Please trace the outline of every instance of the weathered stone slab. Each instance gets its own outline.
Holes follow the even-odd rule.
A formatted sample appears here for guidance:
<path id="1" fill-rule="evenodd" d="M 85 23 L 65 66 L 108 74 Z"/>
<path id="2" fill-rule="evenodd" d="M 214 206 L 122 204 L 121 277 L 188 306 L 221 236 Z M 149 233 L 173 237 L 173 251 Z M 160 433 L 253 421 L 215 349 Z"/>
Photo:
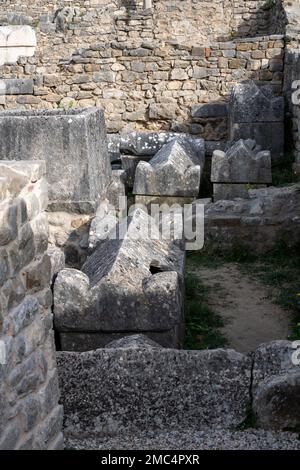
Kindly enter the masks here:
<path id="1" fill-rule="evenodd" d="M 232 145 L 226 152 L 227 153 L 218 150 L 214 151 L 212 159 L 211 176 L 211 181 L 214 183 L 249 183 L 264 184 L 272 182 L 271 161 L 271 156 L 269 151 L 261 151 L 261 147 L 256 145 L 255 141 L 249 139 L 247 140 L 240 140 Z"/>
<path id="2" fill-rule="evenodd" d="M 255 395 L 253 403 L 253 409 L 257 419 L 259 426 L 265 429 L 298 430 L 300 423 L 300 408 L 299 404 L 300 388 L 300 368 L 299 370 L 273 377 L 264 381 L 262 385 L 258 389 Z"/>
<path id="3" fill-rule="evenodd" d="M 193 141 L 198 137 L 185 133 L 175 132 L 156 132 L 134 131 L 132 132 L 117 134 L 108 134 L 108 140 L 109 152 L 116 155 L 117 153 L 133 155 L 145 157 L 153 156 L 166 144 L 177 138 L 182 138 Z"/>
<path id="4" fill-rule="evenodd" d="M 140 161 L 148 161 L 153 157 L 149 156 L 129 155 L 126 154 L 121 156 L 122 167 L 123 169 L 126 173 L 127 177 L 127 184 L 129 188 L 133 188 L 134 184 L 135 175 L 136 169 Z"/>
<path id="5" fill-rule="evenodd" d="M 275 123 L 235 123 L 231 126 L 230 139 L 234 141 L 242 138 L 245 139 L 254 139 L 261 147 L 270 151 L 273 165 L 281 162 L 284 155 L 284 128 L 283 123 L 273 122 Z"/>
<path id="6" fill-rule="evenodd" d="M 300 365 L 296 363 L 300 355 L 297 351 L 297 346 L 293 348 L 293 343 L 288 341 L 274 341 L 274 342 L 262 345 L 254 354 L 253 381 L 253 409 L 259 425 L 266 429 L 298 430 L 300 423 L 300 407 L 299 403 L 300 385 Z"/>
<path id="7" fill-rule="evenodd" d="M 265 188 L 267 185 L 247 184 L 214 183 L 213 188 L 214 202 L 221 200 L 231 200 L 237 198 L 249 198 L 249 189 L 258 189 Z"/>
<path id="8" fill-rule="evenodd" d="M 66 433 L 70 432 L 95 431 L 104 436 L 110 433 L 123 435 L 124 432 L 138 432 L 145 429 L 155 431 L 162 429 L 200 429 L 219 426 L 226 429 L 237 426 L 245 420 L 248 407 L 251 369 L 251 362 L 249 358 L 232 350 L 194 351 L 182 351 L 154 348 L 107 348 L 85 353 L 58 353 L 58 362 L 62 400 L 65 412 Z"/>
<path id="9" fill-rule="evenodd" d="M 178 196 L 189 197 L 198 196 L 201 178 L 204 168 L 205 156 L 204 141 L 200 139 L 192 141 L 183 138 L 176 139 L 167 144 L 148 162 L 140 162 L 137 167 L 136 172 L 133 193 L 141 195 Z"/>
<path id="10" fill-rule="evenodd" d="M 92 108 L 91 109 L 26 111 L 14 110 L 0 113 L 0 158 L 11 160 L 45 160 L 47 168 L 47 177 L 49 185 L 49 195 L 51 202 L 55 201 L 68 203 L 90 201 L 95 205 L 104 193 L 111 177 L 111 170 L 107 146 L 105 125 L 103 113 L 100 109 Z"/>
<path id="11" fill-rule="evenodd" d="M 230 103 L 229 107 L 230 111 L 230 120 L 235 123 L 274 122 L 283 122 L 284 118 L 284 98 L 275 96 L 273 95 L 272 87 L 266 86 L 259 87 L 252 81 L 248 81 L 248 82 L 236 84 L 232 91 L 230 98 Z"/>
<path id="12" fill-rule="evenodd" d="M 277 163 L 281 160 L 284 154 L 284 98 L 275 96 L 271 86 L 258 87 L 253 81 L 243 83 L 239 83 L 233 88 L 230 99 L 229 110 L 229 136 L 230 140 L 234 140 L 251 138 L 256 140 L 257 144 L 262 146 L 262 148 L 270 150 L 272 157 L 272 162 Z"/>
<path id="13" fill-rule="evenodd" d="M 209 102 L 211 103 L 199 104 L 193 105 L 191 109 L 191 114 L 192 118 L 202 118 L 206 119 L 211 118 L 224 118 L 228 116 L 228 107 L 227 103 L 223 102 Z"/>
<path id="14" fill-rule="evenodd" d="M 18 95 L 33 94 L 33 79 L 2 79 L 1 82 L 0 91 L 0 95 Z"/>
<path id="15" fill-rule="evenodd" d="M 58 274 L 54 287 L 54 306 L 55 324 L 58 331 L 66 333 L 85 332 L 100 333 L 149 332 L 166 332 L 174 329 L 182 335 L 181 326 L 184 321 L 183 292 L 184 250 L 175 243 L 169 243 L 161 239 L 158 228 L 151 217 L 141 210 L 136 210 L 133 215 L 118 224 L 116 234 L 111 233 L 110 237 L 99 244 L 83 266 L 81 271 L 70 269 L 63 270 Z M 182 336 L 173 340 L 172 344 L 181 342 Z"/>

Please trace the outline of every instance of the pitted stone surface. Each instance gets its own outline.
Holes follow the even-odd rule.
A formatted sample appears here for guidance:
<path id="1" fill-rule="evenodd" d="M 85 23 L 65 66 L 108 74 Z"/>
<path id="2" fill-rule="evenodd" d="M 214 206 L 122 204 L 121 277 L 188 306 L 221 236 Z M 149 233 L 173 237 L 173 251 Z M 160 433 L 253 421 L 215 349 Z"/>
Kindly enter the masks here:
<path id="1" fill-rule="evenodd" d="M 95 432 L 99 435 L 120 435 L 132 431 L 154 431 L 176 429 L 200 429 L 209 426 L 221 426 L 226 429 L 235 427 L 245 420 L 249 398 L 251 361 L 248 357 L 231 350 L 193 351 L 181 351 L 155 348 L 143 349 L 106 348 L 91 352 L 79 353 L 58 352 L 58 361 L 61 391 L 65 414 L 65 427 L 67 433 Z"/>
<path id="2" fill-rule="evenodd" d="M 165 145 L 149 162 L 140 162 L 137 167 L 133 192 L 139 195 L 181 196 L 189 197 L 190 196 L 197 196 L 199 192 L 201 178 L 203 171 L 205 159 L 205 154 L 204 141 L 201 139 L 190 141 L 186 139 L 176 139 Z"/>

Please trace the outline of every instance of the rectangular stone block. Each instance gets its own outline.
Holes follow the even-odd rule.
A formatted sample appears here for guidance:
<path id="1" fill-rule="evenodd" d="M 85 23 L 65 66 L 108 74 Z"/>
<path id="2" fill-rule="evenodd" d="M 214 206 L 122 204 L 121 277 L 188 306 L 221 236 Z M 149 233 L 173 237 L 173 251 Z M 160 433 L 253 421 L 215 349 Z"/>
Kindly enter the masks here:
<path id="1" fill-rule="evenodd" d="M 115 346 L 83 353 L 62 352 L 58 353 L 58 363 L 62 400 L 66 418 L 72 431 L 78 432 L 98 430 L 101 422 L 104 434 L 108 423 L 115 429 L 115 434 L 122 436 L 124 432 L 144 430 L 155 432 L 159 429 L 203 429 L 210 427 L 234 428 L 245 420 L 248 407 L 251 367 L 251 359 L 232 350 L 196 351 L 181 351 L 169 349 L 162 349 L 149 343 L 140 347 Z"/>
<path id="2" fill-rule="evenodd" d="M 243 184 L 213 183 L 213 196 L 214 202 L 221 200 L 231 200 L 237 198 L 242 198 L 244 199 L 249 198 L 249 192 L 248 194 L 249 189 L 256 189 L 265 188 L 267 185 Z"/>
<path id="3" fill-rule="evenodd" d="M 47 169 L 47 178 L 49 185 L 49 197 L 51 201 L 61 201 L 69 203 L 83 201 L 91 201 L 96 204 L 100 197 L 104 195 L 106 188 L 110 181 L 111 171 L 106 138 L 106 131 L 103 113 L 100 109 L 92 108 L 90 109 L 25 111 L 17 110 L 0 112 L 0 158 L 11 160 L 45 160 Z"/>
<path id="4" fill-rule="evenodd" d="M 33 80 L 31 79 L 3 79 L 1 80 L 0 81 L 2 86 L 0 86 L 0 95 L 20 95 L 33 94 Z"/>

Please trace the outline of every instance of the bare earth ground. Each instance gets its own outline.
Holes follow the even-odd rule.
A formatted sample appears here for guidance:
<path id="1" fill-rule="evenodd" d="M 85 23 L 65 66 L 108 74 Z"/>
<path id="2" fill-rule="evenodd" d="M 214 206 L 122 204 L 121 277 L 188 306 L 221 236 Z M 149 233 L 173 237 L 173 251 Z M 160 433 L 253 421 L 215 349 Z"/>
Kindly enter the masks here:
<path id="1" fill-rule="evenodd" d="M 201 280 L 209 289 L 209 298 L 208 302 L 212 309 L 225 320 L 225 327 L 221 330 L 229 342 L 229 346 L 238 351 L 246 353 L 255 349 L 259 344 L 278 339 L 288 339 L 290 319 L 287 311 L 272 303 L 268 297 L 270 292 L 266 286 L 242 273 L 235 263 L 229 263 L 216 268 L 211 268 L 201 267 L 196 271 Z"/>

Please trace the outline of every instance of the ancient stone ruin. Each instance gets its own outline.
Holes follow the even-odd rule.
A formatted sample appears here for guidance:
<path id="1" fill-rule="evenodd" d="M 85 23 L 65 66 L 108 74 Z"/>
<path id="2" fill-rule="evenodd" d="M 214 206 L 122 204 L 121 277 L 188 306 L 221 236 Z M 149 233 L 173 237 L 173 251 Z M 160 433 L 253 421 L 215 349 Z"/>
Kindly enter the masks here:
<path id="1" fill-rule="evenodd" d="M 278 255 L 281 264 L 299 277 L 300 201 L 300 115 L 298 99 L 300 79 L 299 53 L 300 11 L 295 1 L 235 0 L 218 1 L 156 0 L 149 2 L 98 1 L 21 2 L 4 0 L 0 7 L 0 450 L 127 449 L 300 449 L 298 437 L 300 419 L 299 398 L 300 380 L 297 315 L 291 316 L 300 292 L 290 292 L 280 313 L 286 329 L 273 329 L 266 341 L 240 349 L 222 336 L 229 327 L 242 344 L 247 333 L 247 321 L 237 333 L 232 322 L 222 324 L 205 297 L 208 292 L 237 319 L 235 304 L 223 296 L 216 267 L 223 269 L 221 254 L 237 267 L 239 260 L 254 260 L 279 290 L 280 274 L 267 263 Z M 265 313 L 252 312 L 256 329 L 263 330 Z M 256 296 L 256 283 L 244 303 L 246 315 L 250 296 Z M 205 287 L 205 277 L 214 277 L 213 289 Z M 295 259 L 287 260 L 282 251 L 294 253 Z M 225 266 L 222 276 L 231 277 Z"/>

